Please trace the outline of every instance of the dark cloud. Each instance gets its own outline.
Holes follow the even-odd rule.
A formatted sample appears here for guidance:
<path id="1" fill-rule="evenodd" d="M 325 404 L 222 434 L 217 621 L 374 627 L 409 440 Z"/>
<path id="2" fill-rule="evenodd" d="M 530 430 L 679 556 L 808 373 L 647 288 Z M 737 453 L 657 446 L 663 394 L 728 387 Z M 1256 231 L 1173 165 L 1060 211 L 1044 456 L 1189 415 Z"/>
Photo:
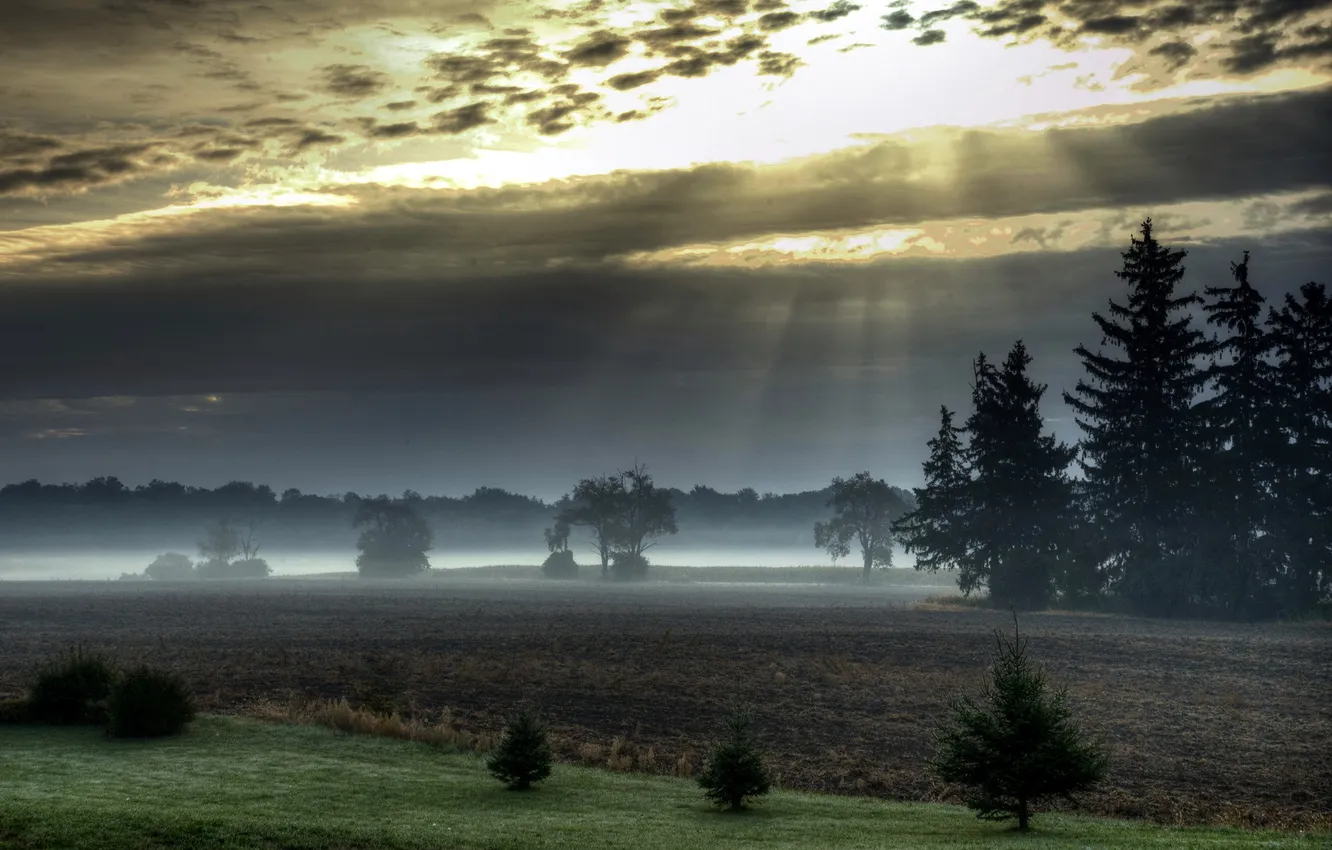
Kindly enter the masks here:
<path id="1" fill-rule="evenodd" d="M 1332 192 L 1327 192 L 1307 199 L 1292 203 L 1286 207 L 1288 213 L 1309 216 L 1317 216 L 1332 215 Z"/>
<path id="2" fill-rule="evenodd" d="M 457 97 L 463 92 L 463 86 L 456 84 L 442 87 L 423 86 L 416 89 L 417 92 L 425 95 L 427 101 L 434 104 L 442 103 Z"/>
<path id="3" fill-rule="evenodd" d="M 403 101 L 396 101 L 385 104 L 385 108 L 390 111 L 403 111 L 413 109 L 416 105 L 416 101 L 412 100 L 407 100 Z"/>
<path id="4" fill-rule="evenodd" d="M 0 194 L 29 194 L 38 195 L 80 192 L 95 186 L 126 181 L 178 165 L 178 158 L 158 142 L 104 146 L 56 154 L 39 161 L 32 156 L 40 152 L 61 149 L 48 144 L 46 137 L 9 136 L 2 143 L 12 146 L 15 151 L 10 157 L 0 157 Z"/>
<path id="5" fill-rule="evenodd" d="M 748 10 L 748 0 L 696 0 L 693 7 L 699 14 L 706 15 L 710 14 L 728 18 L 735 17 L 745 14 Z"/>
<path id="6" fill-rule="evenodd" d="M 474 95 L 509 95 L 518 93 L 523 91 L 523 87 L 514 85 L 499 85 L 487 83 L 474 83 L 469 88 L 469 92 Z"/>
<path id="7" fill-rule="evenodd" d="M 339 135 L 333 134 L 317 128 L 301 130 L 292 143 L 294 151 L 304 151 L 310 148 L 341 143 L 345 138 Z"/>
<path id="8" fill-rule="evenodd" d="M 488 116 L 489 105 L 484 102 L 476 102 L 464 106 L 438 113 L 433 117 L 435 130 L 443 134 L 456 135 L 486 124 L 494 123 L 494 119 Z"/>
<path id="9" fill-rule="evenodd" d="M 797 69 L 805 64 L 800 58 L 792 54 L 775 51 L 763 51 L 759 58 L 759 74 L 764 75 L 788 77 L 795 73 Z"/>
<path id="10" fill-rule="evenodd" d="M 536 90 L 529 90 L 527 91 L 517 91 L 505 96 L 503 102 L 507 105 L 511 105 L 536 102 L 545 99 L 546 93 Z"/>
<path id="11" fill-rule="evenodd" d="M 241 156 L 246 151 L 241 148 L 212 148 L 194 152 L 193 155 L 197 160 L 212 162 L 229 162 Z"/>
<path id="12" fill-rule="evenodd" d="M 1052 227 L 1027 227 L 1021 229 L 1010 238 L 1010 244 L 1016 244 L 1024 242 L 1031 242 L 1037 244 L 1044 249 L 1059 241 L 1070 226 L 1074 224 L 1074 220 L 1065 220 Z"/>
<path id="13" fill-rule="evenodd" d="M 349 210 L 296 212 L 284 210 L 193 217 L 190 231 L 164 232 L 62 255 L 54 264 L 68 271 L 119 267 L 187 269 L 202 256 L 221 273 L 277 275 L 371 268 L 390 276 L 399 257 L 430 257 L 433 273 L 443 278 L 494 264 L 507 268 L 540 267 L 555 260 L 591 264 L 637 252 L 819 230 L 910 225 L 930 220 L 1068 213 L 1090 209 L 1145 209 L 1189 201 L 1232 199 L 1332 186 L 1332 177 L 1317 141 L 1326 137 L 1332 108 L 1332 88 L 1284 95 L 1238 98 L 1219 106 L 1115 126 L 1058 128 L 1036 132 L 1005 130 L 944 131 L 908 144 L 892 140 L 774 166 L 712 165 L 677 171 L 612 175 L 539 185 L 455 192 L 357 189 L 359 203 Z M 920 177 L 919 168 L 945 154 L 958 169 L 951 179 Z M 576 110 L 562 108 L 541 117 L 552 130 L 575 119 Z M 485 120 L 484 105 L 477 105 L 471 123 Z"/>
<path id="14" fill-rule="evenodd" d="M 802 16 L 789 10 L 764 14 L 757 20 L 760 27 L 763 31 L 775 32 L 790 28 L 799 22 Z"/>
<path id="15" fill-rule="evenodd" d="M 838 20 L 860 10 L 861 6 L 847 0 L 837 0 L 828 7 L 822 10 L 809 13 L 809 17 L 820 22 L 830 22 Z"/>
<path id="16" fill-rule="evenodd" d="M 606 84 L 619 91 L 625 91 L 640 87 L 656 81 L 663 74 L 659 68 L 655 70 L 620 74 L 607 79 Z"/>
<path id="17" fill-rule="evenodd" d="M 1175 41 L 1163 43 L 1152 48 L 1148 51 L 1149 55 L 1162 57 L 1166 61 L 1168 70 L 1173 72 L 1187 64 L 1197 53 L 1197 49 L 1188 43 Z"/>
<path id="18" fill-rule="evenodd" d="M 1094 34 L 1100 34 L 1123 35 L 1137 32 L 1144 23 L 1140 18 L 1124 15 L 1108 15 L 1102 17 L 1088 19 L 1082 23 L 1082 31 Z"/>
<path id="19" fill-rule="evenodd" d="M 406 137 L 418 134 L 422 130 L 414 120 L 383 125 L 375 125 L 370 130 L 370 135 L 375 138 L 384 138 L 389 139 Z"/>
<path id="20" fill-rule="evenodd" d="M 605 29 L 592 34 L 584 41 L 562 55 L 572 66 L 604 67 L 627 55 L 629 46 L 633 43 L 631 39 Z"/>
<path id="21" fill-rule="evenodd" d="M 572 103 L 564 102 L 529 112 L 526 119 L 528 124 L 537 128 L 542 135 L 558 135 L 573 128 L 574 122 L 568 118 L 578 111 L 578 106 Z"/>
<path id="22" fill-rule="evenodd" d="M 720 34 L 717 30 L 696 25 L 691 22 L 682 22 L 665 27 L 649 29 L 635 34 L 635 38 L 648 46 L 650 55 L 664 54 L 671 55 L 671 49 L 682 43 L 701 39 Z"/>
<path id="23" fill-rule="evenodd" d="M 899 9 L 887 15 L 883 16 L 880 26 L 883 29 L 893 31 L 905 30 L 913 24 L 915 20 L 913 16 L 908 12 Z"/>
<path id="24" fill-rule="evenodd" d="M 945 20 L 956 18 L 970 21 L 976 34 L 991 38 L 1045 39 L 1066 50 L 1079 50 L 1081 34 L 1102 35 L 1111 45 L 1129 47 L 1136 53 L 1124 70 L 1128 73 L 1147 73 L 1150 79 L 1139 88 L 1158 88 L 1174 82 L 1177 76 L 1248 76 L 1276 67 L 1303 64 L 1332 57 L 1332 0 L 1142 0 L 1003 0 L 983 7 L 972 0 L 963 0 L 925 14 L 915 23 L 924 31 Z M 912 16 L 900 8 L 882 19 L 884 29 L 903 29 L 913 24 Z M 1209 30 L 1219 30 L 1222 35 L 1196 48 L 1191 39 Z M 918 45 L 942 41 L 916 39 Z"/>
<path id="25" fill-rule="evenodd" d="M 919 46 L 927 46 L 944 42 L 946 38 L 946 33 L 941 30 L 936 29 L 932 30 L 927 30 L 912 39 L 912 43 Z"/>
<path id="26" fill-rule="evenodd" d="M 388 86 L 390 79 L 386 74 L 363 65 L 334 64 L 321 68 L 323 90 L 342 97 L 365 97 L 376 94 Z"/>
<path id="27" fill-rule="evenodd" d="M 22 133 L 11 133 L 0 130 L 0 163 L 26 165 L 37 161 L 42 156 L 63 146 L 63 142 L 56 137 Z"/>

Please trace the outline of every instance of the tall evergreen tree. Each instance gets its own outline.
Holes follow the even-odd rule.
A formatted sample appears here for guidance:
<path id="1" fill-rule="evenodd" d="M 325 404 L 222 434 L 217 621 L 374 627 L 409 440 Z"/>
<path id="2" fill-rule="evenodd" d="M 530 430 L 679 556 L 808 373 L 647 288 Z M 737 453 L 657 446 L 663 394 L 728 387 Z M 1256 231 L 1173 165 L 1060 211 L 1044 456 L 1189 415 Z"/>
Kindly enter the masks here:
<path id="1" fill-rule="evenodd" d="M 1204 470 L 1206 514 L 1202 517 L 1204 562 L 1207 572 L 1200 590 L 1208 602 L 1235 618 L 1256 612 L 1263 604 L 1261 599 L 1273 578 L 1273 554 L 1266 531 L 1270 517 L 1272 476 L 1279 436 L 1275 416 L 1274 375 L 1268 357 L 1272 342 L 1262 323 L 1264 299 L 1248 282 L 1249 254 L 1245 251 L 1242 262 L 1230 264 L 1235 287 L 1206 287 L 1208 323 L 1229 331 L 1216 348 L 1217 358 L 1208 371 L 1214 395 L 1199 405 L 1209 433 L 1210 450 Z"/>
<path id="2" fill-rule="evenodd" d="M 1195 326 L 1187 309 L 1202 302 L 1195 293 L 1178 294 L 1186 251 L 1168 249 L 1155 240 L 1148 217 L 1116 273 L 1129 287 L 1127 303 L 1109 302 L 1109 316 L 1092 314 L 1107 343 L 1121 352 L 1121 358 L 1079 347 L 1075 349 L 1089 375 L 1064 396 L 1084 433 L 1081 462 L 1090 513 L 1103 536 L 1109 571 L 1117 592 L 1141 613 L 1164 614 L 1177 612 L 1190 601 L 1196 575 L 1197 502 L 1202 435 L 1194 400 L 1207 378 L 1197 360 L 1210 352 L 1212 346 Z"/>
<path id="3" fill-rule="evenodd" d="M 914 510 L 900 518 L 893 526 L 894 532 L 905 551 L 916 556 L 915 569 L 932 571 L 957 568 L 966 556 L 969 533 L 966 528 L 968 487 L 970 483 L 970 473 L 966 465 L 965 449 L 960 436 L 965 430 L 954 425 L 954 414 L 945 406 L 940 409 L 941 427 L 936 437 L 928 442 L 930 454 L 924 465 L 925 487 L 913 489 L 917 506 Z M 974 586 L 962 586 L 963 592 L 970 593 Z"/>
<path id="4" fill-rule="evenodd" d="M 984 575 L 993 603 L 1034 610 L 1048 606 L 1071 550 L 1070 532 L 1073 521 L 1073 493 L 1066 473 L 1077 451 L 1041 431 L 1044 424 L 1039 405 L 1047 387 L 1032 381 L 1026 370 L 1032 360 L 1023 343 L 1018 340 L 1000 368 L 988 363 L 983 355 L 976 360 L 976 381 L 973 391 L 974 410 L 967 423 L 969 466 L 973 473 L 969 503 L 973 546 L 969 568 Z"/>
<path id="5" fill-rule="evenodd" d="M 1280 594 L 1283 606 L 1292 613 L 1306 611 L 1332 596 L 1332 304 L 1323 285 L 1311 282 L 1301 287 L 1299 299 L 1288 294 L 1281 309 L 1269 312 L 1269 330 L 1276 359 L 1275 392 L 1279 402 L 1274 408 L 1283 438 L 1276 470 L 1274 534 L 1281 556 Z"/>

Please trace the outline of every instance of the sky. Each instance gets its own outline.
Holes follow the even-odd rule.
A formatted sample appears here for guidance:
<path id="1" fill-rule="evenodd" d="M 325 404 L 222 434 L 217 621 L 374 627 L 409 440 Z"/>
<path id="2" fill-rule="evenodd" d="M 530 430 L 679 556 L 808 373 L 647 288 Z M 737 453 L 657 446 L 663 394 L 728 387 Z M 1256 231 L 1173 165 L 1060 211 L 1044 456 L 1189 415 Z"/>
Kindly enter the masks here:
<path id="1" fill-rule="evenodd" d="M 1090 314 L 1123 293 L 1114 272 L 1141 220 L 1151 215 L 1160 241 L 1188 250 L 1186 286 L 1223 285 L 1245 249 L 1255 285 L 1271 297 L 1332 274 L 1332 0 L 1019 0 L 936 2 L 726 0 L 541 3 L 392 0 L 7 0 L 0 35 L 0 480 L 78 481 L 109 474 L 135 485 L 157 477 L 213 487 L 237 478 L 320 493 L 417 491 L 455 495 L 494 485 L 553 499 L 582 477 L 643 461 L 667 486 L 799 491 L 866 469 L 898 486 L 916 486 L 941 404 L 966 412 L 972 358 L 1027 343 L 1052 430 L 1071 441 L 1079 434 L 1058 395 L 1080 376 L 1073 347 L 1098 344 Z"/>

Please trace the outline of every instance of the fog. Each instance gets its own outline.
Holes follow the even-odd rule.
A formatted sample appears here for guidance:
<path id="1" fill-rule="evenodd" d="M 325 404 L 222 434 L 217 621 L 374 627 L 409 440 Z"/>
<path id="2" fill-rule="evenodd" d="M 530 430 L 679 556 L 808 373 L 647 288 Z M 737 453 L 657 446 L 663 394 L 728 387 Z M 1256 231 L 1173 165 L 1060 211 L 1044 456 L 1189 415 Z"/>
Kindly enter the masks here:
<path id="1" fill-rule="evenodd" d="M 131 549 L 112 551 L 75 550 L 62 552 L 46 549 L 29 552 L 10 552 L 0 555 L 0 581 L 81 580 L 116 580 L 123 574 L 142 574 L 144 570 L 163 550 Z M 827 566 L 831 563 L 818 550 L 790 547 L 662 547 L 653 552 L 653 562 L 660 565 L 696 567 L 745 566 L 764 567 Z M 354 574 L 355 549 L 319 551 L 264 551 L 262 555 L 272 568 L 274 578 L 312 576 L 333 573 Z M 431 566 L 437 569 L 472 568 L 497 565 L 522 565 L 539 566 L 544 555 L 531 547 L 430 553 Z M 579 554 L 578 561 L 588 575 L 599 569 L 599 563 L 588 554 Z M 897 553 L 894 562 L 895 567 L 910 567 L 914 565 L 913 557 Z M 858 570 L 861 566 L 852 559 L 838 562 L 844 568 Z"/>

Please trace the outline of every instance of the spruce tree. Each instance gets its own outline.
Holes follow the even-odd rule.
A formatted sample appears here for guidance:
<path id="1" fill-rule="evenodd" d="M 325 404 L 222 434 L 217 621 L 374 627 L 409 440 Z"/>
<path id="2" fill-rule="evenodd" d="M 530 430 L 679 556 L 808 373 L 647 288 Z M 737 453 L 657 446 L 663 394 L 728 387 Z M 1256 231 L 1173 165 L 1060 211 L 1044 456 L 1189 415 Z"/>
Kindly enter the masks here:
<path id="1" fill-rule="evenodd" d="M 725 737 L 713 748 L 704 771 L 697 780 L 707 799 L 733 812 L 743 809 L 747 801 L 769 792 L 771 783 L 761 752 L 751 734 L 752 714 L 745 710 L 736 710 L 728 716 L 725 723 Z"/>
<path id="2" fill-rule="evenodd" d="M 1072 719 L 1065 688 L 1051 689 L 1042 671 L 1031 663 L 1015 621 L 1015 638 L 1011 643 L 996 630 L 997 647 L 990 676 L 979 700 L 963 695 L 950 700 L 951 714 L 936 731 L 937 752 L 930 765 L 941 781 L 963 785 L 968 791 L 967 804 L 984 820 L 1018 819 L 1018 829 L 1027 831 L 1033 809 L 1044 801 L 1057 796 L 1071 799 L 1073 794 L 1091 788 L 1103 777 L 1109 758 L 1099 743 L 1087 740 Z"/>
<path id="3" fill-rule="evenodd" d="M 533 784 L 549 777 L 552 768 L 553 756 L 544 725 L 533 710 L 523 709 L 507 725 L 499 745 L 487 760 L 487 768 L 494 777 L 504 783 L 511 790 L 529 790 Z"/>
<path id="4" fill-rule="evenodd" d="M 1076 351 L 1089 375 L 1064 397 L 1084 434 L 1081 449 L 1088 507 L 1101 539 L 1114 589 L 1142 614 L 1178 613 L 1195 592 L 1198 564 L 1196 544 L 1201 458 L 1205 448 L 1195 398 L 1207 379 L 1197 360 L 1210 352 L 1212 346 L 1194 326 L 1188 309 L 1202 302 L 1195 294 L 1178 294 L 1186 251 L 1168 249 L 1155 240 L 1148 217 L 1116 273 L 1129 287 L 1127 303 L 1109 302 L 1109 315 L 1092 314 L 1108 345 L 1119 350 L 1122 358 L 1079 346 Z"/>
<path id="5" fill-rule="evenodd" d="M 969 435 L 968 464 L 973 474 L 968 498 L 972 548 L 963 568 L 984 579 L 994 604 L 1025 609 L 1046 608 L 1071 552 L 1070 532 L 1073 521 L 1073 495 L 1066 471 L 1076 451 L 1041 432 L 1044 424 L 1039 405 L 1047 387 L 1033 382 L 1026 371 L 1032 360 L 1023 343 L 1018 340 L 1000 368 L 989 363 L 982 354 L 976 361 L 972 414 L 965 427 Z"/>
<path id="6" fill-rule="evenodd" d="M 1206 288 L 1208 322 L 1229 332 L 1216 348 L 1217 358 L 1208 371 L 1214 395 L 1199 405 L 1209 432 L 1210 445 L 1204 472 L 1208 531 L 1203 537 L 1207 574 L 1200 590 L 1215 607 L 1236 618 L 1253 612 L 1264 603 L 1258 599 L 1273 577 L 1273 554 L 1266 531 L 1270 519 L 1274 464 L 1278 451 L 1279 432 L 1274 409 L 1280 402 L 1274 391 L 1274 371 L 1267 360 L 1272 342 L 1262 323 L 1264 300 L 1248 281 L 1249 253 L 1245 251 L 1242 262 L 1230 264 L 1236 286 Z"/>
<path id="7" fill-rule="evenodd" d="M 946 407 L 940 407 L 940 432 L 928 443 L 930 454 L 924 465 L 925 487 L 913 489 L 917 507 L 894 523 L 893 530 L 906 552 L 916 555 L 915 569 L 933 572 L 958 567 L 966 555 L 969 536 L 966 526 L 968 516 L 967 503 L 970 473 L 966 466 L 965 450 L 960 436 L 965 430 L 954 425 L 954 414 Z M 961 586 L 964 593 L 970 593 L 973 587 Z"/>
<path id="8" fill-rule="evenodd" d="M 1323 285 L 1311 282 L 1301 287 L 1299 298 L 1288 294 L 1280 311 L 1270 310 L 1268 324 L 1276 363 L 1274 395 L 1280 402 L 1274 406 L 1282 438 L 1276 468 L 1273 533 L 1280 560 L 1279 596 L 1287 613 L 1302 613 L 1332 598 L 1332 304 Z"/>

